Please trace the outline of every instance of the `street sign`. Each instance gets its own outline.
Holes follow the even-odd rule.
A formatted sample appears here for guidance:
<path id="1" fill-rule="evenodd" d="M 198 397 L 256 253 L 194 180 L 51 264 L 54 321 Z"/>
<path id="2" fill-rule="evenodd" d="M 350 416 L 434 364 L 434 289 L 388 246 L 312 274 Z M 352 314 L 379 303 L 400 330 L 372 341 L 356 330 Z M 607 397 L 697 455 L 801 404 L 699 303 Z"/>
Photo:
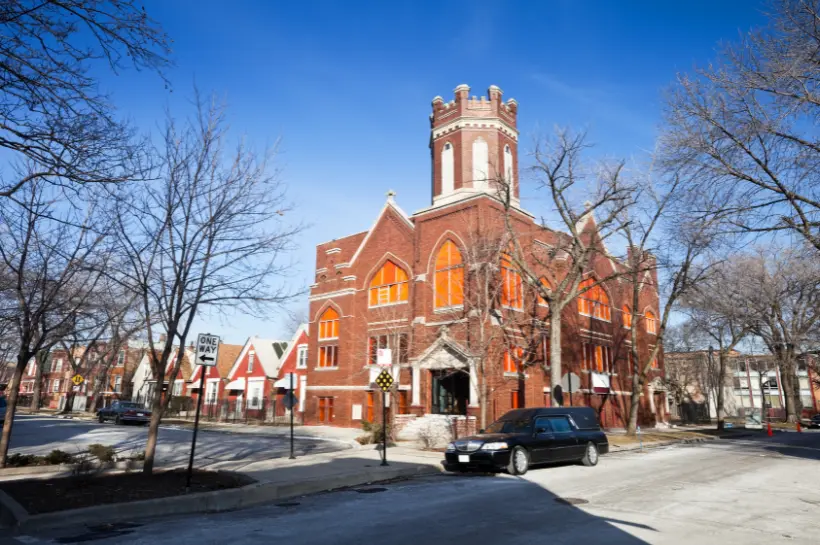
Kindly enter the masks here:
<path id="1" fill-rule="evenodd" d="M 79 374 L 75 374 L 71 379 L 71 382 L 76 386 L 80 386 L 84 381 L 84 377 Z"/>
<path id="2" fill-rule="evenodd" d="M 383 370 L 376 379 L 376 384 L 381 388 L 383 392 L 387 392 L 395 382 L 392 376 L 387 370 Z"/>
<path id="3" fill-rule="evenodd" d="M 380 366 L 388 366 L 392 365 L 392 349 L 377 349 L 377 359 L 376 363 Z"/>
<path id="4" fill-rule="evenodd" d="M 199 334 L 197 338 L 196 353 L 195 360 L 197 364 L 210 367 L 216 365 L 220 340 L 219 336 L 207 334 Z"/>
<path id="5" fill-rule="evenodd" d="M 293 408 L 298 402 L 297 398 L 292 392 L 288 391 L 283 397 L 283 404 L 285 408 L 289 410 Z"/>

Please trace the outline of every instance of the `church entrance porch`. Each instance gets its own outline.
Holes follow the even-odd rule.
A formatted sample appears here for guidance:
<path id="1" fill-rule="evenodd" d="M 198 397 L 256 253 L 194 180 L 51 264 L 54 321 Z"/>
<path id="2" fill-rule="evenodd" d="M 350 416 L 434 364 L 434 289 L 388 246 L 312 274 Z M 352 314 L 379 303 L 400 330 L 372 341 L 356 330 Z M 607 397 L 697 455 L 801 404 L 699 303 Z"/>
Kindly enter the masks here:
<path id="1" fill-rule="evenodd" d="M 456 369 L 447 369 L 430 371 L 431 381 L 431 414 L 459 415 L 466 415 L 470 397 L 470 376 L 466 372 Z"/>

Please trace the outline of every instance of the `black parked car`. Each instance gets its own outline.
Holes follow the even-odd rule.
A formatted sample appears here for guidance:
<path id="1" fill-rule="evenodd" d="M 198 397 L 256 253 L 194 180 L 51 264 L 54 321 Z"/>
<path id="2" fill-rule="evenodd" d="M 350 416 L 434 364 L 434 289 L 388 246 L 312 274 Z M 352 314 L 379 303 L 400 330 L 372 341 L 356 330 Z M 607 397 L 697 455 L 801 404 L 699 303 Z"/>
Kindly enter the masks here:
<path id="1" fill-rule="evenodd" d="M 820 413 L 817 414 L 816 414 L 810 419 L 809 423 L 809 427 L 812 428 L 820 428 Z"/>
<path id="2" fill-rule="evenodd" d="M 110 420 L 114 420 L 117 425 L 126 422 L 132 422 L 149 423 L 151 416 L 151 411 L 145 409 L 137 403 L 122 401 L 114 401 L 110 407 L 103 408 L 98 411 L 98 419 L 100 423 Z"/>
<path id="3" fill-rule="evenodd" d="M 595 410 L 587 407 L 567 407 L 563 408 L 545 408 L 517 409 L 509 412 L 477 435 L 460 439 L 448 445 L 443 464 L 446 470 L 462 472 L 470 470 L 493 471 L 506 471 L 514 476 L 526 473 L 530 465 L 566 461 L 579 461 L 588 466 L 596 465 L 601 454 L 606 454 L 609 449 L 607 437 L 600 428 Z"/>

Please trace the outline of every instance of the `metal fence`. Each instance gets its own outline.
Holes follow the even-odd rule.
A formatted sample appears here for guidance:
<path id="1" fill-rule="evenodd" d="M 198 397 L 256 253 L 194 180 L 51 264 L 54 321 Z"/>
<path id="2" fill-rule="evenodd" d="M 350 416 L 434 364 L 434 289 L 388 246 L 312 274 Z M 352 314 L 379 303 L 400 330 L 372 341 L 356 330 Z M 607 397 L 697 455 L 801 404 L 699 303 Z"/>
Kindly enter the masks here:
<path id="1" fill-rule="evenodd" d="M 239 423 L 263 423 L 277 425 L 289 425 L 291 419 L 280 399 L 216 400 L 206 398 L 202 404 L 200 414 L 200 421 Z M 187 398 L 175 398 L 181 401 L 177 403 L 172 399 L 164 416 L 166 418 L 172 417 L 187 420 L 194 420 L 196 408 L 196 399 Z M 294 415 L 294 423 L 301 423 L 301 414 L 297 411 Z"/>

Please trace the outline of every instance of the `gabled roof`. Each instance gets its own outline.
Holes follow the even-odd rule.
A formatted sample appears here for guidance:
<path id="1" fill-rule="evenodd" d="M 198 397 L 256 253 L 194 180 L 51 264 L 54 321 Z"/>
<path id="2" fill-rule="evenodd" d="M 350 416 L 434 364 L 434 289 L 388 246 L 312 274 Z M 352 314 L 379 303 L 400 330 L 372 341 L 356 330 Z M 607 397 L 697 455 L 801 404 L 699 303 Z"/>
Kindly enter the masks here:
<path id="1" fill-rule="evenodd" d="M 302 334 L 309 335 L 309 329 L 307 323 L 303 323 L 298 326 L 291 340 L 288 344 L 287 350 L 282 356 L 280 362 L 280 367 L 286 362 L 291 353 L 298 345 L 298 341 Z"/>
<path id="2" fill-rule="evenodd" d="M 414 230 L 415 225 L 408 215 L 396 204 L 392 192 L 388 194 L 387 201 L 381 210 L 375 221 L 359 245 L 355 253 L 349 262 L 352 265 L 361 253 L 370 238 L 383 217 L 389 209 L 392 209 L 395 214 L 412 230 Z"/>
<path id="3" fill-rule="evenodd" d="M 240 363 L 252 345 L 257 359 L 261 364 L 266 376 L 273 378 L 277 376 L 278 370 L 281 364 L 279 355 L 274 347 L 275 344 L 280 343 L 285 344 L 285 348 L 281 348 L 283 353 L 286 348 L 287 342 L 250 336 L 235 360 L 226 378 L 232 379 Z"/>
<path id="4" fill-rule="evenodd" d="M 216 366 L 217 372 L 220 378 L 227 378 L 228 374 L 233 366 L 239 354 L 243 349 L 243 345 L 220 343 L 218 351 Z M 196 381 L 199 377 L 199 373 L 202 365 L 196 364 L 191 375 L 189 381 Z"/>

